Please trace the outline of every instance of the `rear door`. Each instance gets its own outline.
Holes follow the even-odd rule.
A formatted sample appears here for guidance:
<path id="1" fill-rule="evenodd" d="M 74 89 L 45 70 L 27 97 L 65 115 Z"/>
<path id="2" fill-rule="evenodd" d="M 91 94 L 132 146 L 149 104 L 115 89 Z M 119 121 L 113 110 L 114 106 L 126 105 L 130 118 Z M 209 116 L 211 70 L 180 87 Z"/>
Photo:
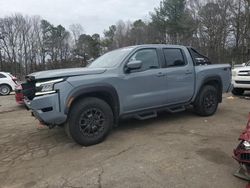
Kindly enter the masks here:
<path id="1" fill-rule="evenodd" d="M 167 102 L 169 105 L 187 102 L 192 99 L 192 97 L 194 93 L 195 83 L 195 79 L 194 66 L 192 62 L 191 56 L 185 56 L 185 52 L 184 49 L 178 48 L 165 48 L 164 47 L 163 52 L 165 59 L 166 81 L 167 79 Z M 189 55 L 189 53 L 186 49 L 186 53 L 188 53 Z"/>

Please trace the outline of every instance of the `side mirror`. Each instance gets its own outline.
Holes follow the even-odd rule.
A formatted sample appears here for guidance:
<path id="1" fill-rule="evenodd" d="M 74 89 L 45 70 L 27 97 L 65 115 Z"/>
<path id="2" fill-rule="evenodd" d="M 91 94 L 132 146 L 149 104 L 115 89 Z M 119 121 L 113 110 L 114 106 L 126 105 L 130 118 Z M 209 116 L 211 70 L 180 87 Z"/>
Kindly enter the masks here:
<path id="1" fill-rule="evenodd" d="M 142 67 L 142 61 L 136 60 L 128 62 L 126 66 L 127 70 L 127 71 L 139 69 Z"/>

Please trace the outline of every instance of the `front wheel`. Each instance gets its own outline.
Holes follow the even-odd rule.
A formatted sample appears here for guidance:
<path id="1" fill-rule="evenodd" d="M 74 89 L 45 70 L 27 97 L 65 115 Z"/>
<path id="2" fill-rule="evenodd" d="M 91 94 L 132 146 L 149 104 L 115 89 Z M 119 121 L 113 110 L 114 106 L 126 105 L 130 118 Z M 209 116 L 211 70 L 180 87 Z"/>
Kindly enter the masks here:
<path id="1" fill-rule="evenodd" d="M 218 92 L 216 88 L 216 87 L 209 85 L 203 87 L 198 97 L 195 102 L 194 107 L 195 112 L 199 115 L 204 116 L 209 116 L 213 115 L 216 111 L 217 110 L 219 101 L 218 96 Z"/>
<path id="2" fill-rule="evenodd" d="M 67 127 L 65 129 L 68 136 L 72 137 L 77 143 L 84 146 L 88 146 L 100 143 L 104 140 L 110 131 L 113 126 L 113 113 L 111 107 L 104 101 L 100 99 L 89 97 L 91 98 L 86 98 L 78 101 L 73 105 L 69 115 L 68 123 L 66 125 Z"/>
<path id="3" fill-rule="evenodd" d="M 5 96 L 10 94 L 11 90 L 10 86 L 9 86 L 5 84 L 4 85 L 0 85 L 0 95 L 1 95 Z"/>

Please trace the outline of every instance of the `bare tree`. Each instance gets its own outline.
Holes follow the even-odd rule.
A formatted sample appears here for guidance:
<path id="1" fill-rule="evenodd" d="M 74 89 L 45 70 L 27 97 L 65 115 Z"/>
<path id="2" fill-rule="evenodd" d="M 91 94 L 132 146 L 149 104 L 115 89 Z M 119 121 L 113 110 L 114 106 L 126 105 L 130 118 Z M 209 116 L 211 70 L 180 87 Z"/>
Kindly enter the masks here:
<path id="1" fill-rule="evenodd" d="M 69 26 L 69 28 L 72 34 L 74 42 L 74 44 L 76 44 L 78 39 L 79 39 L 80 35 L 83 34 L 84 34 L 84 30 L 81 24 L 73 24 Z"/>

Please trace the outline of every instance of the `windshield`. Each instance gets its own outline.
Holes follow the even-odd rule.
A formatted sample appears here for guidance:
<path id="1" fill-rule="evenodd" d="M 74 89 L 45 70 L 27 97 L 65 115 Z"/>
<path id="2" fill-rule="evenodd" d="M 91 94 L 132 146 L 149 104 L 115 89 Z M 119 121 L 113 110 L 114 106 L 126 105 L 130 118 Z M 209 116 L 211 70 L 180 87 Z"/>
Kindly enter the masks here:
<path id="1" fill-rule="evenodd" d="M 91 68 L 111 68 L 115 66 L 121 62 L 133 49 L 132 47 L 127 47 L 129 48 L 124 48 L 109 52 L 100 57 L 91 63 L 88 67 Z"/>

